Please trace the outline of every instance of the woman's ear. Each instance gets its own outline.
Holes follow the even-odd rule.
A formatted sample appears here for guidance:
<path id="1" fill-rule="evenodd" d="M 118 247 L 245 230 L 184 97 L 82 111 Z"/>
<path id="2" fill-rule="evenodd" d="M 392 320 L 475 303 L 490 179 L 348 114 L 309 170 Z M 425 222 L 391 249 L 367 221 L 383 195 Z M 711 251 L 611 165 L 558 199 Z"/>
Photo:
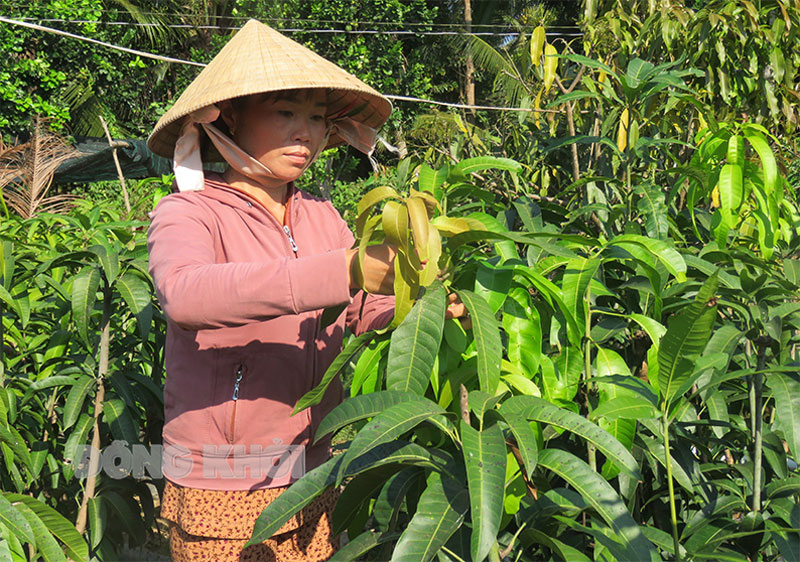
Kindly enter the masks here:
<path id="1" fill-rule="evenodd" d="M 237 114 L 230 100 L 224 100 L 218 103 L 218 106 L 220 110 L 220 115 L 227 126 L 231 137 L 233 137 L 236 128 Z"/>

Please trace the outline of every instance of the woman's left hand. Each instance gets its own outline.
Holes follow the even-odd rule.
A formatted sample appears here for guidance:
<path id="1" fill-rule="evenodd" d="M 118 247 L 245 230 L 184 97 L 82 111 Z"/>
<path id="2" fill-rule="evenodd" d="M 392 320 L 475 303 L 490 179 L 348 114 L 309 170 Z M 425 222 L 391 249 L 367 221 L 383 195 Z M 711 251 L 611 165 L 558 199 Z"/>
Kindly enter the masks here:
<path id="1" fill-rule="evenodd" d="M 454 318 L 459 320 L 464 328 L 467 329 L 471 328 L 472 323 L 465 305 L 463 303 L 457 293 L 450 293 L 448 296 L 448 305 L 445 314 L 446 319 Z"/>

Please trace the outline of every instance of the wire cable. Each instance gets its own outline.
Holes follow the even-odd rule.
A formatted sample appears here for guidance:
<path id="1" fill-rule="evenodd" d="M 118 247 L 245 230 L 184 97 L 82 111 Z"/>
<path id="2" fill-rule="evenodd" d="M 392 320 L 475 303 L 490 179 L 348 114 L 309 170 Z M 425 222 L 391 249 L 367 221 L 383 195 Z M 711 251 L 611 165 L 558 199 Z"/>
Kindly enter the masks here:
<path id="1" fill-rule="evenodd" d="M 404 35 L 427 36 L 463 36 L 467 35 L 509 37 L 524 34 L 518 31 L 498 32 L 436 31 L 393 30 L 352 30 L 330 29 L 280 28 L 280 32 L 294 33 L 339 34 L 362 35 Z M 46 23 L 93 24 L 140 27 L 148 27 L 182 29 L 227 30 L 240 30 L 242 26 L 226 26 L 183 24 L 165 24 L 117 21 L 77 20 L 71 20 L 51 18 L 44 18 L 22 17 L 19 21 Z M 546 36 L 554 36 L 563 37 L 568 36 L 575 37 L 582 36 L 582 33 L 553 32 L 546 32 Z"/>
<path id="2" fill-rule="evenodd" d="M 160 61 L 191 65 L 204 68 L 207 64 L 181 59 L 173 58 L 128 48 L 60 30 L 26 22 L 23 22 L 0 16 L 0 22 L 16 25 L 59 35 L 100 45 L 112 49 L 117 50 Z M 387 98 L 400 101 L 409 101 L 419 103 L 425 103 L 463 109 L 475 109 L 531 112 L 550 113 L 557 113 L 557 111 L 539 109 L 472 105 L 452 103 L 413 97 L 396 95 L 383 95 Z"/>

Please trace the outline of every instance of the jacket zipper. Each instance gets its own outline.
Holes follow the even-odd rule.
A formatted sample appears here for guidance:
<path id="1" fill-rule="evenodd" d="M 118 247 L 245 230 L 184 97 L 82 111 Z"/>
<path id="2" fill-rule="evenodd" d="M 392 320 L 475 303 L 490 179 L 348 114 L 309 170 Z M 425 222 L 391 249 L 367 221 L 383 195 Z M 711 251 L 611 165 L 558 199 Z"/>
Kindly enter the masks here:
<path id="1" fill-rule="evenodd" d="M 298 248 L 292 236 L 288 225 L 284 225 L 283 230 L 287 237 L 291 246 L 292 250 L 295 254 L 296 255 L 298 251 Z"/>
<path id="2" fill-rule="evenodd" d="M 234 440 L 234 435 L 236 411 L 237 404 L 239 397 L 239 390 L 241 381 L 243 377 L 243 371 L 241 365 L 236 369 L 236 377 L 232 396 L 233 404 L 232 412 L 230 422 L 230 427 L 228 439 L 231 444 Z"/>

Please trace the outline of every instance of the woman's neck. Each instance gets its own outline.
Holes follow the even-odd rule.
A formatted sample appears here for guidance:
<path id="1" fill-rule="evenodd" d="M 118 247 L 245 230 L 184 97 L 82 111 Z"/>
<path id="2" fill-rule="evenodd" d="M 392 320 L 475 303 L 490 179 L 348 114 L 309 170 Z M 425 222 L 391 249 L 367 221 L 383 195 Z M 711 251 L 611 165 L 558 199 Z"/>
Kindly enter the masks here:
<path id="1" fill-rule="evenodd" d="M 274 179 L 275 185 L 265 185 L 257 182 L 231 167 L 222 175 L 228 185 L 253 197 L 283 225 L 285 207 L 288 189 L 288 183 L 278 179 Z"/>

